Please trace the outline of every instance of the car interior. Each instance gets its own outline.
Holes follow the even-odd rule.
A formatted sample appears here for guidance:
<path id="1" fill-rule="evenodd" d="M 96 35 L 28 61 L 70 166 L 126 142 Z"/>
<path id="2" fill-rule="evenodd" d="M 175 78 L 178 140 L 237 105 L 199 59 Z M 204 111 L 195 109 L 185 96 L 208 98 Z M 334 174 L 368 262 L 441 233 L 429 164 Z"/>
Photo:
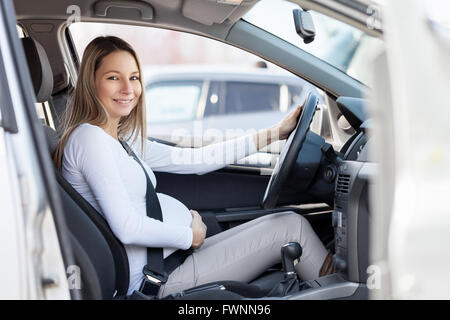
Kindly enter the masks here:
<path id="1" fill-rule="evenodd" d="M 188 207 L 198 211 L 207 226 L 207 237 L 265 215 L 277 212 L 291 211 L 305 216 L 328 250 L 332 252 L 336 273 L 310 281 L 297 280 L 294 290 L 273 290 L 285 284 L 287 267 L 294 261 L 292 257 L 274 266 L 249 283 L 225 280 L 196 287 L 168 296 L 163 299 L 287 299 L 291 300 L 312 299 L 368 299 L 367 268 L 369 264 L 369 180 L 374 174 L 368 152 L 370 121 L 366 116 L 365 86 L 355 79 L 269 33 L 241 19 L 258 1 L 244 0 L 237 5 L 212 1 L 180 0 L 115 1 L 93 0 L 47 0 L 32 2 L 25 0 L 13 0 L 17 23 L 23 32 L 22 45 L 37 103 L 46 103 L 44 110 L 54 121 L 41 124 L 48 145 L 38 146 L 46 149 L 49 164 L 59 137 L 58 128 L 71 92 L 76 82 L 76 74 L 80 61 L 73 46 L 67 24 L 70 6 L 78 6 L 81 21 L 124 24 L 173 29 L 215 39 L 253 53 L 284 68 L 321 89 L 324 93 L 332 126 L 336 126 L 337 119 L 343 115 L 353 130 L 335 133 L 345 142 L 340 150 L 336 150 L 319 135 L 309 130 L 317 108 L 318 98 L 314 93 L 308 96 L 296 128 L 282 150 L 277 164 L 270 174 L 260 168 L 240 165 L 230 165 L 220 170 L 202 175 L 183 175 L 155 172 L 158 182 L 157 191 L 175 197 Z M 128 261 L 124 246 L 114 235 L 103 217 L 53 168 L 53 177 L 58 189 L 56 196 L 63 210 L 54 212 L 64 223 L 58 226 L 58 232 L 68 238 L 75 261 L 82 271 L 81 298 L 86 299 L 153 299 L 137 292 L 130 297 L 126 296 L 129 280 Z"/>

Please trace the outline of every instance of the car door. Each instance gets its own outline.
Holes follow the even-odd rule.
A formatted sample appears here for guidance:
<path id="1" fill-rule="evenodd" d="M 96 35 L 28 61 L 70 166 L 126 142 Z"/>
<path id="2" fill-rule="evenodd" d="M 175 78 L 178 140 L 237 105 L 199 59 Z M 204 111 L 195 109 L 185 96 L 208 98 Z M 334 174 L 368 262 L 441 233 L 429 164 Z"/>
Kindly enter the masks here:
<path id="1" fill-rule="evenodd" d="M 0 295 L 1 299 L 70 299 L 65 263 L 69 266 L 74 264 L 70 243 L 68 242 L 65 224 L 56 190 L 51 161 L 49 157 L 46 144 L 35 108 L 35 98 L 24 53 L 16 27 L 15 14 L 11 1 L 0 1 L 0 103 L 1 120 L 0 131 L 0 160 L 2 220 L 0 231 L 0 241 L 2 245 L 2 262 L 0 266 L 0 274 L 4 275 Z M 72 291 L 72 298 L 79 298 L 77 291 Z"/>

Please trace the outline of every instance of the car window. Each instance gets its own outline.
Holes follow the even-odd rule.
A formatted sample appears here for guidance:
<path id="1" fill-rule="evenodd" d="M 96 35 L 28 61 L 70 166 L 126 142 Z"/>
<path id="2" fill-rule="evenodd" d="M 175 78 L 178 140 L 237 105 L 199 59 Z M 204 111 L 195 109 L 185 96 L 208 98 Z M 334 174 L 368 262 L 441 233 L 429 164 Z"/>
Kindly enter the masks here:
<path id="1" fill-rule="evenodd" d="M 256 83 L 246 82 L 230 81 L 225 83 L 225 113 L 227 114 L 242 113 L 260 111 L 272 111 L 279 110 L 280 102 L 280 86 L 276 84 Z"/>
<path id="2" fill-rule="evenodd" d="M 370 66 L 369 62 L 375 52 L 383 45 L 383 41 L 365 33 L 358 29 L 337 20 L 314 11 L 310 11 L 316 31 L 316 35 L 313 42 L 305 44 L 296 31 L 292 10 L 301 8 L 296 4 L 286 1 L 261 0 L 242 18 L 248 22 L 271 33 L 309 53 L 310 53 L 365 84 L 370 87 L 372 79 Z"/>
<path id="3" fill-rule="evenodd" d="M 295 86 L 289 85 L 288 88 L 288 105 L 290 106 L 302 104 L 303 102 L 302 98 L 303 88 L 302 86 Z"/>
<path id="4" fill-rule="evenodd" d="M 16 27 L 18 34 L 19 38 L 21 38 L 25 37 L 25 33 L 23 29 L 20 25 L 16 25 Z"/>
<path id="5" fill-rule="evenodd" d="M 216 81 L 211 81 L 209 85 L 208 93 L 203 117 L 213 116 L 217 115 L 224 114 L 224 108 L 223 89 L 223 83 Z"/>
<path id="6" fill-rule="evenodd" d="M 191 82 L 176 81 L 178 82 L 157 82 L 146 87 L 147 123 L 157 123 L 175 121 L 182 121 L 191 120 L 195 118 L 198 108 L 202 85 L 201 81 Z"/>

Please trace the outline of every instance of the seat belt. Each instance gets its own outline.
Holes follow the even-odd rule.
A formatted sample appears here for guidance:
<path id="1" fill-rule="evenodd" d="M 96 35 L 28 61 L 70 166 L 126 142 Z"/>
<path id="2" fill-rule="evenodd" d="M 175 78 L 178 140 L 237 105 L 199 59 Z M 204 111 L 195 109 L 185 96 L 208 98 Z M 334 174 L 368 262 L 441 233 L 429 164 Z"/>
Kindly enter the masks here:
<path id="1" fill-rule="evenodd" d="M 193 250 L 178 250 L 171 254 L 167 259 L 163 259 L 163 248 L 159 248 L 147 247 L 147 265 L 144 266 L 143 270 L 144 278 L 141 284 L 139 291 L 146 295 L 157 296 L 158 293 L 161 286 L 167 282 L 169 274 L 176 268 L 183 263 L 187 256 L 191 254 Z M 125 141 L 118 140 L 127 152 L 129 154 L 137 161 L 144 171 L 147 183 L 146 198 L 146 206 L 147 216 L 163 222 L 162 213 L 160 203 L 153 185 L 145 169 L 139 159 Z"/>

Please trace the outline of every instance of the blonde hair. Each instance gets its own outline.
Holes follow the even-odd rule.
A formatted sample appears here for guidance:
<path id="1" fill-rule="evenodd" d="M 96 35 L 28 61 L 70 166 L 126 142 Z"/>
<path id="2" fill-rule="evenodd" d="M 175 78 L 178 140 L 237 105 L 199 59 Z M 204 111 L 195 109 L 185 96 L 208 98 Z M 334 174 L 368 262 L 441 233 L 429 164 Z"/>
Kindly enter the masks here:
<path id="1" fill-rule="evenodd" d="M 66 110 L 60 131 L 62 134 L 53 156 L 53 161 L 60 172 L 62 168 L 62 161 L 64 149 L 70 135 L 76 127 L 83 123 L 87 123 L 101 127 L 107 124 L 108 120 L 108 113 L 98 97 L 95 84 L 95 73 L 100 66 L 104 58 L 111 53 L 117 51 L 125 51 L 130 53 L 135 59 L 138 69 L 140 75 L 139 80 L 143 89 L 141 68 L 137 54 L 128 43 L 121 39 L 113 36 L 97 37 L 89 43 L 84 52 L 76 87 Z M 144 89 L 136 106 L 128 116 L 121 118 L 118 128 L 118 137 L 122 139 L 127 140 L 134 136 L 133 143 L 140 135 L 141 141 L 142 152 L 144 152 L 145 141 L 146 137 L 146 122 Z"/>

